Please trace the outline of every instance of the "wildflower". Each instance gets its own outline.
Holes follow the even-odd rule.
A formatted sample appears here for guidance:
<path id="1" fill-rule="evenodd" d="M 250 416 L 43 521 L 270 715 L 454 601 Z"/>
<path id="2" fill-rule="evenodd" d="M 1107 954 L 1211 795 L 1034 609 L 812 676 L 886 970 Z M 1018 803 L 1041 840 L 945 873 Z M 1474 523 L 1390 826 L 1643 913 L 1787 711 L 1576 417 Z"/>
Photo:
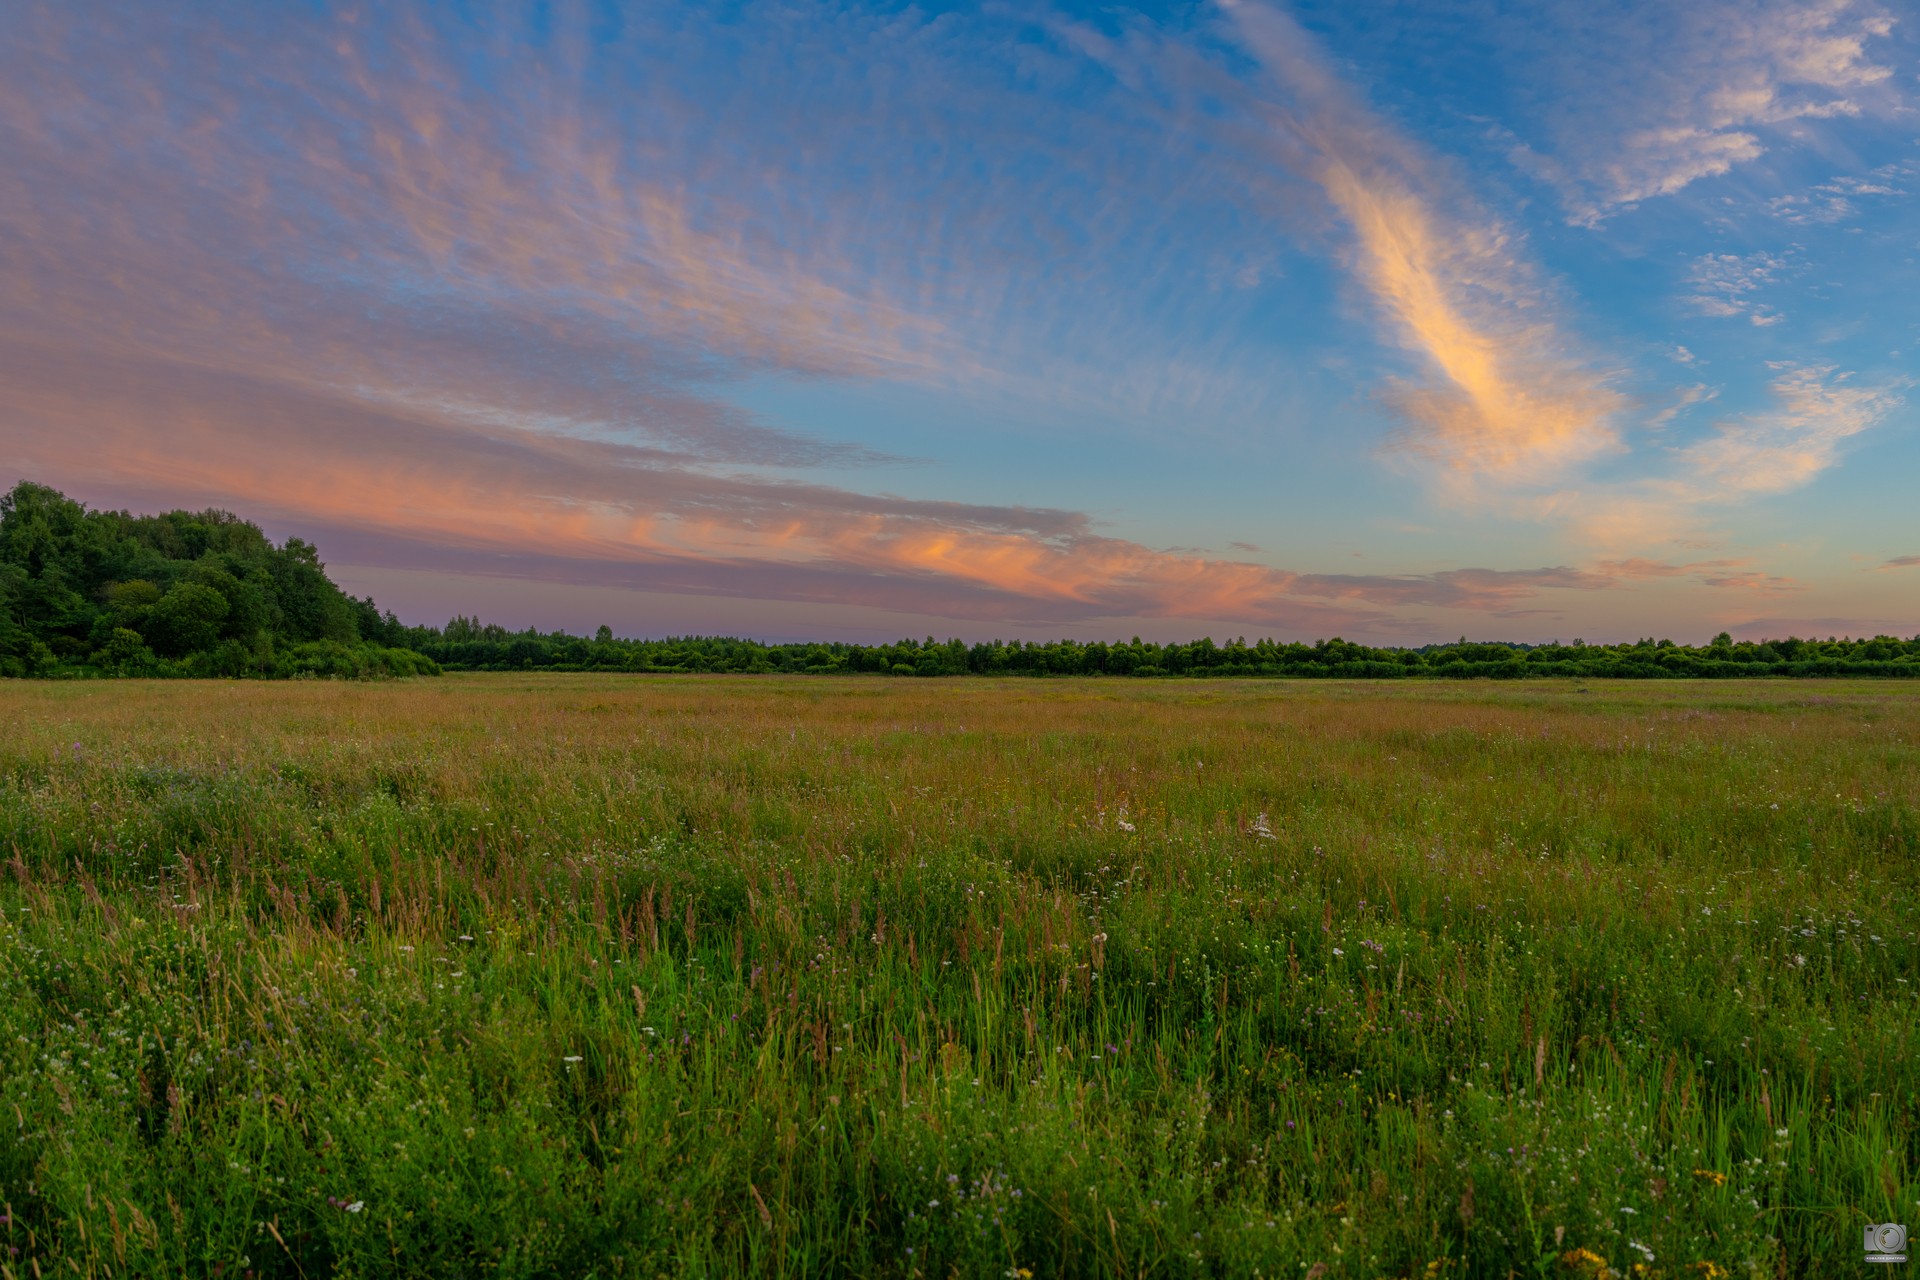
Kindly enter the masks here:
<path id="1" fill-rule="evenodd" d="M 1123 831 L 1131 833 L 1135 830 L 1135 825 L 1122 818 L 1116 818 L 1116 825 Z"/>
<path id="2" fill-rule="evenodd" d="M 568 1064 L 577 1063 L 583 1060 L 581 1055 L 567 1055 L 562 1059 Z"/>
<path id="3" fill-rule="evenodd" d="M 1596 1276 L 1602 1276 L 1610 1274 L 1605 1259 L 1590 1249 L 1579 1247 L 1563 1253 L 1559 1258 L 1562 1266 L 1572 1270 L 1585 1270 Z"/>
<path id="4" fill-rule="evenodd" d="M 1709 1169 L 1697 1168 L 1692 1171 L 1695 1176 L 1711 1183 L 1716 1187 L 1725 1185 L 1728 1177 L 1723 1173 Z"/>

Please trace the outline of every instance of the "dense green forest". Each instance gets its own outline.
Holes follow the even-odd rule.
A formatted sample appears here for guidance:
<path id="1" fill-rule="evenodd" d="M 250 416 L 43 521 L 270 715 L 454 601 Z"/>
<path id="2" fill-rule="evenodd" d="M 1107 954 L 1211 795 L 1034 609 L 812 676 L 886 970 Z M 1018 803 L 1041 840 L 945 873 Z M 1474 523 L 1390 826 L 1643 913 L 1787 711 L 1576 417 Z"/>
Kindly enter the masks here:
<path id="1" fill-rule="evenodd" d="M 605 626 L 592 638 L 505 628 L 458 616 L 443 627 L 409 627 L 368 599 L 353 599 L 328 579 L 314 547 L 296 538 L 277 548 L 254 524 L 220 511 L 143 516 L 88 509 L 45 486 L 22 483 L 0 501 L 0 675 L 379 676 L 484 670 L 866 674 L 903 676 L 1050 675 L 1397 678 L 1869 676 L 1920 677 L 1920 637 L 1734 642 L 1724 633 L 1702 647 L 1650 639 L 1614 645 L 1459 642 L 1417 648 L 1374 648 L 1335 639 L 1313 643 L 1200 639 L 1189 643 L 1023 642 L 901 641 L 893 644 L 773 643 L 718 637 L 619 639 Z"/>
<path id="2" fill-rule="evenodd" d="M 314 547 L 295 538 L 277 547 L 254 525 L 221 511 L 135 516 L 125 512 L 93 511 L 45 486 L 22 482 L 0 500 L 0 675 L 255 676 L 396 676 L 437 673 L 437 666 L 417 652 L 381 643 L 398 623 L 381 617 L 371 600 L 352 600 L 327 577 Z"/>

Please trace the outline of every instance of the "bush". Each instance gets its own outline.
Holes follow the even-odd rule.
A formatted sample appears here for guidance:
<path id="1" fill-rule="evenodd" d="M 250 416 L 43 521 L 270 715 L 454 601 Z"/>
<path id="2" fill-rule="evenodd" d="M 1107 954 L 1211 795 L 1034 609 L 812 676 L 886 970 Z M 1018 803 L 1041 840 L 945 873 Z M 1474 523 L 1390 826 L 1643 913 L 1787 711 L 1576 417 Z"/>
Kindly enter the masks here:
<path id="1" fill-rule="evenodd" d="M 123 626 L 113 630 L 106 644 L 96 656 L 97 663 L 105 670 L 116 675 L 131 676 L 151 674 L 158 665 L 156 656 L 138 632 Z"/>
<path id="2" fill-rule="evenodd" d="M 182 657 L 192 652 L 210 649 L 218 638 L 220 626 L 228 611 L 227 601 L 216 589 L 197 582 L 183 582 L 176 585 L 151 607 L 146 618 L 146 639 L 159 654 L 168 657 Z"/>

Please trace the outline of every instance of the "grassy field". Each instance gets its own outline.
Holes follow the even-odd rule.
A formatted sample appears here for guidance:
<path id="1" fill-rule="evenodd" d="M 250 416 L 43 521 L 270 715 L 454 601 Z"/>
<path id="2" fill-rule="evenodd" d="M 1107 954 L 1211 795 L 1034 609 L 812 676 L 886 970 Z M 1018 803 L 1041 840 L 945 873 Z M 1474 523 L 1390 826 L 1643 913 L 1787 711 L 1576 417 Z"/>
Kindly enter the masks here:
<path id="1" fill-rule="evenodd" d="M 1861 1225 L 1919 1219 L 1920 690 L 1867 682 L 1413 685 L 478 676 L 413 683 L 0 683 L 0 1272 L 9 1277 L 138 1275 L 1598 1277 L 1862 1275 Z"/>

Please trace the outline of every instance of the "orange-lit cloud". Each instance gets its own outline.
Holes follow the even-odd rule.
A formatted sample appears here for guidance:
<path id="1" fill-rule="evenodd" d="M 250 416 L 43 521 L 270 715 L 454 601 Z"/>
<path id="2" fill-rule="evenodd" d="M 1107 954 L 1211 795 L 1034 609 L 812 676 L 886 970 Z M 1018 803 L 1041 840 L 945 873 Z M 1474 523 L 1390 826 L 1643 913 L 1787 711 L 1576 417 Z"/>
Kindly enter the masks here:
<path id="1" fill-rule="evenodd" d="M 1617 445 L 1612 419 L 1623 403 L 1604 378 L 1570 353 L 1571 344 L 1555 329 L 1545 292 L 1534 284 L 1512 238 L 1494 219 L 1467 206 L 1426 158 L 1365 106 L 1330 72 L 1308 33 L 1278 11 L 1248 2 L 1230 6 L 1248 47 L 1258 56 L 1290 102 L 1270 108 L 1271 117 L 1352 231 L 1354 273 L 1390 322 L 1396 339 L 1423 358 L 1429 377 L 1393 383 L 1389 397 L 1408 422 L 1407 443 L 1465 480 L 1542 481 Z"/>

